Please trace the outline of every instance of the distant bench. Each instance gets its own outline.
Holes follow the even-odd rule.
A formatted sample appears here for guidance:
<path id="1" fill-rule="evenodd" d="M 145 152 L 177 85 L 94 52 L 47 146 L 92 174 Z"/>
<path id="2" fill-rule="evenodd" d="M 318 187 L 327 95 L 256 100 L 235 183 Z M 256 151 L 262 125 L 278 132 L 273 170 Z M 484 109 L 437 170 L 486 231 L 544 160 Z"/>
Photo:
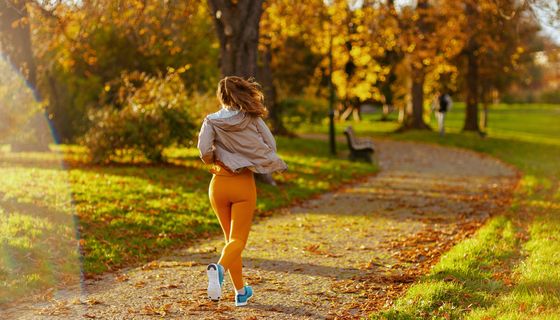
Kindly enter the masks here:
<path id="1" fill-rule="evenodd" d="M 353 129 L 350 125 L 345 129 L 344 134 L 346 135 L 348 146 L 350 150 L 350 160 L 362 159 L 368 162 L 373 162 L 373 154 L 375 150 L 373 143 L 370 139 L 357 138 Z"/>

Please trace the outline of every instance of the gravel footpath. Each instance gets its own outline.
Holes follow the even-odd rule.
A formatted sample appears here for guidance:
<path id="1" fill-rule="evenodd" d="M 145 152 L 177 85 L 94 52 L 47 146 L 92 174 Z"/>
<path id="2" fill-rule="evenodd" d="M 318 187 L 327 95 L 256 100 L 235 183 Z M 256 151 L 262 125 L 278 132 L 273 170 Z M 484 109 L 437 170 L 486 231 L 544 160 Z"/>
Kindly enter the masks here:
<path id="1" fill-rule="evenodd" d="M 357 318 L 386 307 L 418 277 L 428 271 L 442 253 L 472 233 L 491 215 L 504 209 L 517 179 L 516 171 L 497 160 L 473 152 L 424 144 L 379 140 L 376 144 L 381 172 L 365 181 L 322 196 L 255 222 L 244 255 L 246 281 L 254 288 L 255 295 L 247 307 L 234 308 L 231 283 L 226 280 L 225 295 L 218 304 L 206 300 L 205 264 L 216 261 L 223 244 L 221 236 L 199 243 L 141 267 L 103 276 L 99 279 L 85 281 L 81 287 L 58 292 L 49 301 L 23 305 L 0 314 L 0 319 L 300 319 Z"/>

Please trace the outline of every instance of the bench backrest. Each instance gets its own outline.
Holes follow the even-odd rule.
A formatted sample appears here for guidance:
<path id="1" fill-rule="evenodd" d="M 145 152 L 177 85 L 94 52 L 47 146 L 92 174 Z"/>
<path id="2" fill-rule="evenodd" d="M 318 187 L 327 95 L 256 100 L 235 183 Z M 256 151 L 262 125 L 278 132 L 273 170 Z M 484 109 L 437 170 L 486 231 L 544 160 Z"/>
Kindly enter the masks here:
<path id="1" fill-rule="evenodd" d="M 355 149 L 356 140 L 355 139 L 355 134 L 353 128 L 350 126 L 349 126 L 345 129 L 344 133 L 346 136 L 348 144 L 351 149 Z"/>

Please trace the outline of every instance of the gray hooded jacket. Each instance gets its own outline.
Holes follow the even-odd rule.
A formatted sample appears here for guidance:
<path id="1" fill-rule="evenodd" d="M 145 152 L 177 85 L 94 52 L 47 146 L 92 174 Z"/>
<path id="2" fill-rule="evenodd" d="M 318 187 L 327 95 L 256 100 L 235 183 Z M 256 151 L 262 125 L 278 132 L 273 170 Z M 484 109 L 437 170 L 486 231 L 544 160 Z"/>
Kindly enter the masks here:
<path id="1" fill-rule="evenodd" d="M 204 163 L 211 164 L 218 160 L 226 165 L 233 172 L 243 168 L 247 168 L 254 172 L 263 174 L 287 170 L 287 164 L 277 156 L 276 142 L 265 122 L 259 117 L 253 117 L 241 111 L 223 109 L 206 117 L 203 123 L 199 134 L 198 145 L 200 156 Z"/>

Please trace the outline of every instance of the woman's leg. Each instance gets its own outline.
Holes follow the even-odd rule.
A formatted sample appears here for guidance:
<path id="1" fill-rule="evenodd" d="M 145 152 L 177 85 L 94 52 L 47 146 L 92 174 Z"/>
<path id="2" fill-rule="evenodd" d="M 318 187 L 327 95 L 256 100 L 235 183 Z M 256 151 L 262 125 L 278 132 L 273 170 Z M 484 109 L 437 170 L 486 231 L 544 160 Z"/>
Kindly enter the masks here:
<path id="1" fill-rule="evenodd" d="M 212 206 L 219 220 L 224 235 L 226 246 L 230 240 L 231 220 L 231 206 L 229 205 L 219 206 L 214 204 L 214 201 L 210 201 L 212 202 Z M 243 285 L 242 272 L 242 262 L 240 254 L 239 257 L 232 262 L 229 266 L 230 267 L 224 266 L 223 262 L 219 262 L 225 269 L 229 271 L 231 279 L 236 289 L 242 288 L 244 284 Z M 223 258 L 223 252 L 222 255 Z"/>
<path id="2" fill-rule="evenodd" d="M 242 260 L 241 255 L 235 260 L 234 260 L 230 266 L 229 271 L 230 277 L 233 284 L 236 290 L 238 290 L 244 287 L 244 283 L 242 275 Z"/>
<path id="3" fill-rule="evenodd" d="M 222 230 L 223 231 L 226 244 L 229 240 L 230 229 L 231 221 L 231 204 L 224 195 L 224 192 L 220 177 L 214 176 L 211 181 L 209 189 L 209 197 L 212 208 L 217 217 Z"/>
<path id="4" fill-rule="evenodd" d="M 233 282 L 236 289 L 243 289 L 242 266 L 241 254 L 246 244 L 251 226 L 254 212 L 256 205 L 256 196 L 252 199 L 232 204 L 231 209 L 231 220 L 229 241 L 222 251 L 222 255 L 218 263 L 228 269 Z"/>
<path id="5" fill-rule="evenodd" d="M 216 198 L 216 194 L 211 192 L 210 201 L 213 209 L 217 216 L 224 235 L 226 246 L 230 240 L 231 226 L 232 217 L 231 212 L 231 206 L 228 202 L 223 200 L 219 202 Z M 225 269 L 229 271 L 231 279 L 236 289 L 243 287 L 242 270 L 242 263 L 241 256 L 240 256 L 232 262 L 228 268 L 219 262 Z"/>
<path id="6" fill-rule="evenodd" d="M 226 245 L 222 251 L 221 257 L 218 263 L 228 270 L 233 283 L 236 289 L 243 289 L 242 265 L 241 253 L 245 247 L 252 222 L 254 211 L 256 207 L 256 189 L 252 173 L 243 176 L 228 177 L 214 176 L 210 185 L 209 192 L 211 205 L 219 220 L 226 241 Z"/>

